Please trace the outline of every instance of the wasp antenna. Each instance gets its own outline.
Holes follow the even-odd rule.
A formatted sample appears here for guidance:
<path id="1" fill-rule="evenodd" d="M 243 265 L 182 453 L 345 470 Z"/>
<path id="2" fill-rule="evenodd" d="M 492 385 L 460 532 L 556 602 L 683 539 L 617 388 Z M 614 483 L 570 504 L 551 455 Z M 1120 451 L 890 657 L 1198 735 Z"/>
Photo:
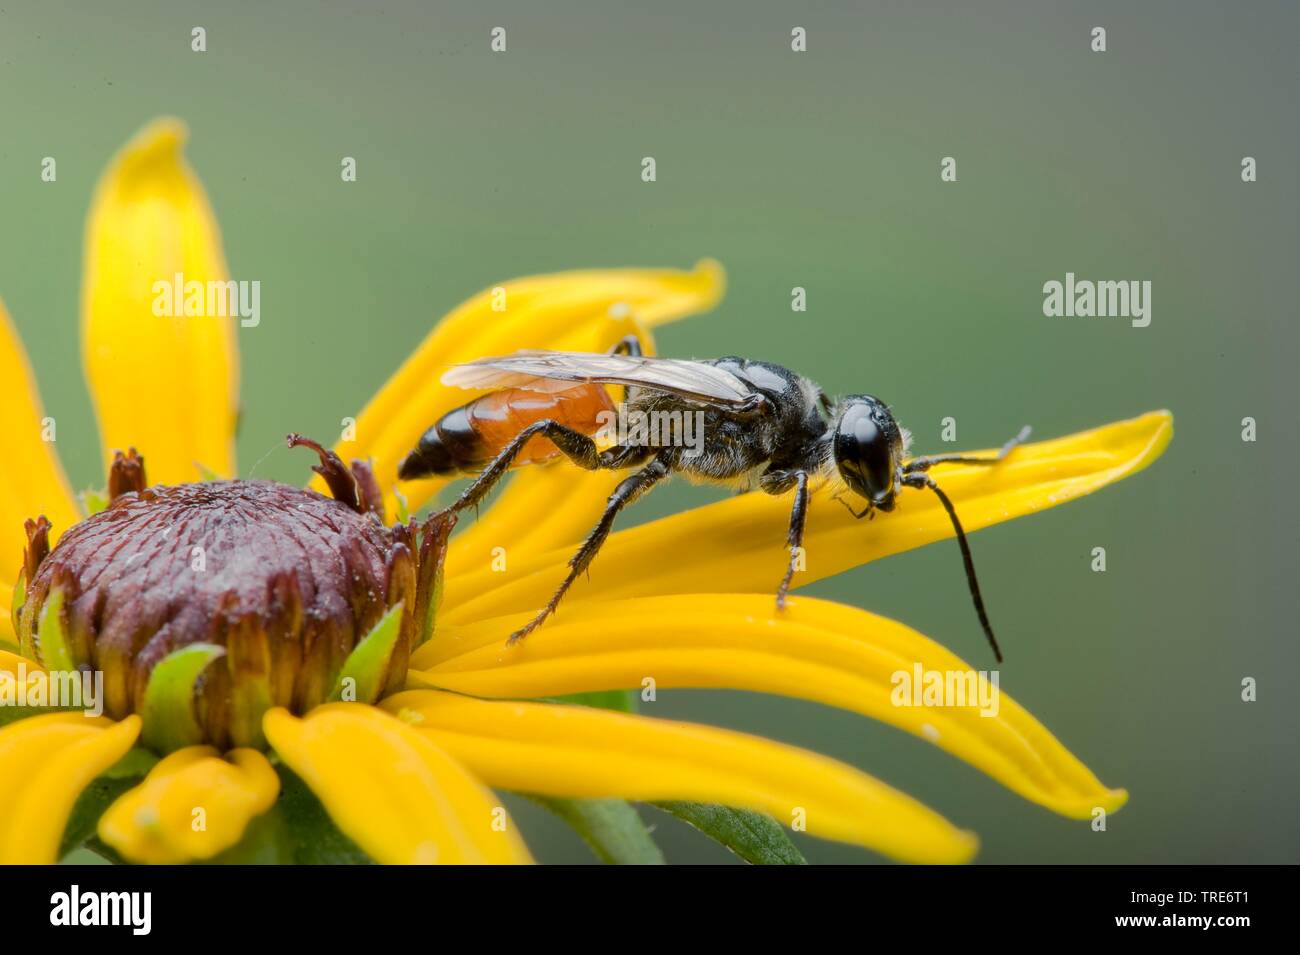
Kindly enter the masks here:
<path id="1" fill-rule="evenodd" d="M 981 625 L 998 663 L 1002 662 L 1003 658 L 999 645 L 989 621 L 977 578 L 972 556 L 965 533 L 952 502 L 928 474 L 916 472 L 906 476 L 905 483 L 911 486 L 928 488 L 936 494 L 951 520 L 962 555 L 970 594 Z"/>

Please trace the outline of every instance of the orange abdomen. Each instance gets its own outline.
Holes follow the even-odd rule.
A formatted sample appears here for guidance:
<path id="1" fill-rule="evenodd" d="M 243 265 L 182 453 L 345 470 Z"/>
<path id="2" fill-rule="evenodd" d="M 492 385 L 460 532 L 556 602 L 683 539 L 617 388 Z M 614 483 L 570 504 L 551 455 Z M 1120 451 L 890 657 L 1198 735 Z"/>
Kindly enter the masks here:
<path id="1" fill-rule="evenodd" d="M 608 415 L 614 411 L 614 405 L 603 385 L 594 384 L 578 384 L 561 392 L 545 393 L 520 389 L 503 390 L 486 395 L 470 403 L 465 409 L 470 426 L 479 437 L 490 460 L 527 426 L 541 420 L 550 419 L 583 434 L 594 436 L 599 429 L 609 423 Z M 542 437 L 534 437 L 521 451 L 513 466 L 518 466 L 551 460 L 561 453 L 550 440 Z"/>

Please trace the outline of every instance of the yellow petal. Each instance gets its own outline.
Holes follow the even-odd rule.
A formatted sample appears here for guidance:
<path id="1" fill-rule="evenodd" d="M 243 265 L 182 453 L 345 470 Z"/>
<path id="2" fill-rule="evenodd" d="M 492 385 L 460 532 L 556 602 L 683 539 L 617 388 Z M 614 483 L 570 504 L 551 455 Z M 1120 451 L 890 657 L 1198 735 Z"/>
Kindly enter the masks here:
<path id="1" fill-rule="evenodd" d="M 492 308 L 501 295 L 487 288 L 448 314 L 371 400 L 356 421 L 355 440 L 341 441 L 334 450 L 345 460 L 373 457 L 376 477 L 390 506 L 399 461 L 440 416 L 472 399 L 477 393 L 442 385 L 439 378 L 453 364 L 527 348 L 603 350 L 639 327 L 651 327 L 711 308 L 720 298 L 724 281 L 721 266 L 706 259 L 692 271 L 637 269 L 574 271 L 512 279 L 493 288 L 504 289 L 505 310 Z M 426 480 L 401 485 L 413 510 L 422 505 L 446 481 Z"/>
<path id="2" fill-rule="evenodd" d="M 453 758 L 404 723 L 372 707 L 355 704 L 327 704 L 300 719 L 279 708 L 268 712 L 263 723 L 266 736 L 282 760 L 311 787 L 341 831 L 378 862 L 395 864 L 435 863 L 528 863 L 532 859 L 500 802 Z"/>
<path id="3" fill-rule="evenodd" d="M 217 224 L 204 191 L 182 154 L 186 131 L 180 121 L 165 119 L 150 124 L 114 158 L 95 192 L 86 232 L 82 338 L 85 369 L 98 418 L 106 467 L 113 450 L 135 446 L 145 458 L 147 475 L 153 484 L 201 480 L 201 467 L 222 476 L 234 476 L 234 435 L 237 401 L 237 356 L 233 317 L 155 314 L 156 300 L 170 298 L 157 283 L 196 283 L 223 282 L 229 280 Z"/>
<path id="4" fill-rule="evenodd" d="M 0 403 L 0 431 L 5 437 L 6 453 L 0 468 L 0 580 L 6 588 L 17 578 L 26 541 L 23 526 L 25 520 L 43 514 L 52 522 L 51 544 L 64 531 L 79 519 L 79 513 L 57 455 L 55 442 L 44 440 L 47 435 L 57 438 L 57 431 L 47 428 L 45 415 L 25 351 L 2 301 L 0 301 L 0 382 L 4 383 L 5 397 Z M 0 599 L 8 606 L 11 595 L 0 590 Z M 9 632 L 7 610 L 0 631 Z"/>
<path id="5" fill-rule="evenodd" d="M 900 623 L 855 608 L 811 598 L 793 598 L 784 613 L 775 613 L 772 596 L 711 594 L 582 603 L 571 607 L 516 646 L 506 649 L 503 639 L 525 618 L 514 617 L 443 628 L 413 656 L 408 685 L 434 687 L 487 697 L 539 697 L 617 688 L 640 688 L 649 677 L 659 689 L 678 687 L 743 689 L 817 701 L 872 717 L 928 740 L 979 769 L 1027 799 L 1071 818 L 1089 818 L 1094 806 L 1113 811 L 1126 801 L 1125 791 L 1108 788 L 1031 715 L 999 688 L 995 715 L 983 716 L 979 706 L 944 707 L 895 704 L 895 688 L 920 665 L 924 673 L 969 673 L 973 668 L 945 648 Z"/>
<path id="6" fill-rule="evenodd" d="M 792 497 L 752 492 L 612 534 L 585 577 L 578 580 L 566 600 L 567 607 L 586 596 L 603 599 L 657 594 L 698 593 L 724 587 L 734 591 L 774 593 L 788 561 L 784 543 Z M 1172 435 L 1172 415 L 1161 411 L 1057 439 L 1021 446 L 998 466 L 942 465 L 931 472 L 952 500 L 967 532 L 1067 502 L 1142 470 L 1162 453 Z M 805 539 L 807 570 L 795 575 L 797 587 L 867 562 L 953 536 L 952 527 L 936 496 L 927 490 L 904 489 L 894 513 L 878 513 L 874 520 L 854 520 L 828 485 L 813 493 Z M 446 579 L 446 601 L 440 623 L 458 623 L 542 607 L 563 577 L 571 553 L 566 549 L 511 561 L 503 573 L 484 568 Z"/>
<path id="7" fill-rule="evenodd" d="M 12 588 L 0 582 L 0 648 L 7 644 L 16 647 L 18 640 L 12 624 L 11 614 L 12 600 Z"/>
<path id="8" fill-rule="evenodd" d="M 491 785 L 513 790 L 577 798 L 682 799 L 715 802 L 765 812 L 787 825 L 803 825 L 814 835 L 864 846 L 903 861 L 925 863 L 968 862 L 978 846 L 974 836 L 960 830 L 917 801 L 844 764 L 810 752 L 741 733 L 578 706 L 514 702 L 490 702 L 434 691 L 413 691 L 395 695 L 383 704 Z"/>
<path id="9" fill-rule="evenodd" d="M 12 676 L 18 675 L 20 666 L 24 668 L 24 672 L 29 673 L 44 670 L 39 663 L 22 656 L 15 651 L 0 649 L 0 673 L 6 673 Z"/>
<path id="10" fill-rule="evenodd" d="M 454 538 L 446 556 L 446 574 L 448 578 L 490 568 L 504 555 L 508 567 L 510 561 L 564 547 L 574 547 L 597 521 L 611 492 L 628 474 L 624 471 L 583 471 L 564 462 L 524 468 L 510 478 L 503 492 L 478 518 L 471 512 L 461 520 L 469 525 Z"/>
<path id="11" fill-rule="evenodd" d="M 139 734 L 141 720 L 133 715 L 118 723 L 101 717 L 87 717 L 80 713 L 51 713 L 19 720 L 0 729 L 0 813 L 0 864 L 48 864 L 56 862 L 60 841 L 75 801 L 85 787 L 125 755 Z"/>
<path id="12" fill-rule="evenodd" d="M 145 863 L 177 863 L 209 859 L 240 841 L 250 820 L 272 808 L 280 789 L 279 778 L 267 759 L 257 750 L 242 748 L 231 751 L 225 758 L 213 747 L 195 746 L 176 751 L 155 765 L 141 784 L 117 799 L 99 819 L 99 837 L 130 861 Z"/>

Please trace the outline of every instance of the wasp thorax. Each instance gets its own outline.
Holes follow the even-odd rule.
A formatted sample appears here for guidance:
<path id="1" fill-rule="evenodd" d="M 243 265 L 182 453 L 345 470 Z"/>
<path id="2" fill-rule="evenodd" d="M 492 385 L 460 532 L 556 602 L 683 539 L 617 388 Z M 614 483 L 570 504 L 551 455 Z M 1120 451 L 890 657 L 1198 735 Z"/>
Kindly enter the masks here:
<path id="1" fill-rule="evenodd" d="M 234 480 L 148 487 L 141 459 L 133 452 L 114 461 L 108 506 L 67 530 L 51 550 L 45 518 L 28 522 L 28 546 L 16 596 L 22 597 L 14 619 L 22 650 L 50 670 L 76 669 L 103 672 L 104 711 L 117 719 L 133 711 L 145 717 L 144 740 L 162 750 L 204 741 L 219 746 L 264 746 L 260 721 L 267 708 L 280 705 L 300 714 L 332 698 L 370 702 L 403 684 L 411 650 L 430 636 L 439 570 L 451 520 L 384 526 L 370 471 L 356 462 L 352 469 L 321 449 L 320 469 L 337 499 L 271 481 Z"/>

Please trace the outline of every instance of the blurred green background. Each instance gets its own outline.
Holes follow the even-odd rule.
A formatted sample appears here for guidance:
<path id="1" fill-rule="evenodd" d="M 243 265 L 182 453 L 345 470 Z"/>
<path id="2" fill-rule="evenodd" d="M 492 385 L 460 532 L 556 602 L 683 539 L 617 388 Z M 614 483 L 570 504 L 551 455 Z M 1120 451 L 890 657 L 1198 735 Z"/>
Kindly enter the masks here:
<path id="1" fill-rule="evenodd" d="M 1298 833 L 1295 436 L 1297 344 L 1297 9 L 1293 4 L 920 3 L 489 2 L 467 5 L 340 2 L 204 7 L 194 3 L 28 4 L 0 8 L 0 288 L 35 363 L 68 473 L 77 487 L 103 482 L 76 341 L 83 220 L 93 184 L 111 154 L 152 116 L 174 113 L 191 124 L 190 155 L 221 220 L 232 277 L 262 282 L 262 325 L 240 331 L 244 410 L 240 466 L 296 483 L 306 464 L 280 447 L 287 430 L 328 435 L 362 404 L 441 314 L 477 290 L 516 275 L 585 266 L 726 264 L 730 292 L 717 312 L 661 331 L 660 351 L 681 357 L 742 353 L 799 368 L 833 392 L 869 390 L 888 399 L 923 451 L 940 450 L 940 419 L 955 416 L 961 448 L 997 445 L 1026 421 L 1047 437 L 1166 406 L 1176 414 L 1176 440 L 1151 470 L 1078 503 L 978 533 L 972 545 L 1007 656 L 1001 682 L 1109 784 L 1128 787 L 1132 800 L 1102 834 L 1029 804 L 947 754 L 889 728 L 817 705 L 724 692 L 663 692 L 651 712 L 753 730 L 860 764 L 983 837 L 982 862 L 1297 862 Z M 808 591 L 889 614 L 941 640 L 979 667 L 990 662 L 966 595 L 956 547 L 949 541 L 820 582 Z M 1153 281 L 1153 323 L 1043 317 L 1041 285 L 1069 271 L 1086 278 Z M 514 803 L 533 849 L 546 861 L 589 861 L 578 839 L 539 810 Z M 670 861 L 727 861 L 725 851 L 650 809 Z M 627 524 L 713 498 L 717 492 L 674 485 L 635 507 Z M 799 837 L 811 861 L 872 862 L 870 853 Z M 507 27 L 508 53 L 489 53 L 491 27 Z M 340 183 L 342 156 L 358 157 L 359 182 Z M 58 183 L 40 182 L 41 157 L 57 157 Z M 807 28 L 809 52 L 790 52 L 791 27 Z M 640 181 L 640 157 L 657 157 L 658 182 Z M 1258 158 L 1259 182 L 1241 182 L 1241 157 Z M 191 27 L 207 28 L 208 53 L 190 52 Z M 1108 29 L 1108 52 L 1089 51 L 1091 27 Z M 790 312 L 791 287 L 808 289 L 808 312 Z M 957 158 L 958 182 L 939 182 L 943 156 Z M 1092 547 L 1107 548 L 1108 573 L 1090 572 Z M 1242 443 L 1241 418 L 1258 419 L 1259 441 Z M 1257 678 L 1259 702 L 1241 703 L 1240 682 Z"/>

